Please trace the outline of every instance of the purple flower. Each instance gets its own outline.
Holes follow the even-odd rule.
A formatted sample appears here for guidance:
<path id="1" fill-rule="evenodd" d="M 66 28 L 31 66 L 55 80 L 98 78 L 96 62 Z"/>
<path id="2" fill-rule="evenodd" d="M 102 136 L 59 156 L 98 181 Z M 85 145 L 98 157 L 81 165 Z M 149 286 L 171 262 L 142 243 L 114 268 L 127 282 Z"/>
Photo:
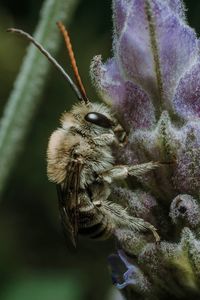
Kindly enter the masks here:
<path id="1" fill-rule="evenodd" d="M 198 104 L 199 84 L 191 83 L 195 77 L 198 82 L 198 65 L 199 53 L 198 40 L 195 33 L 186 23 L 182 1 L 134 0 L 113 0 L 114 26 L 114 36 L 113 47 L 114 57 L 103 64 L 99 56 L 94 59 L 91 68 L 92 77 L 103 97 L 117 106 L 119 111 L 123 107 L 125 102 L 131 111 L 135 111 L 135 115 L 129 116 L 133 120 L 135 116 L 138 121 L 134 123 L 135 127 L 148 127 L 154 123 L 154 114 L 158 120 L 163 110 L 168 110 L 172 114 L 176 114 L 180 117 L 189 118 L 191 114 L 197 116 L 199 112 Z M 142 115 L 140 119 L 145 119 L 146 123 L 141 125 L 138 114 Z M 179 107 L 180 100 L 184 109 Z M 138 105 L 142 106 L 138 112 L 139 108 L 135 109 Z"/>
<path id="2" fill-rule="evenodd" d="M 111 255 L 108 259 L 109 261 L 109 265 L 111 269 L 112 277 L 113 284 L 120 290 L 122 290 L 126 287 L 130 287 L 131 288 L 133 293 L 134 293 L 134 289 L 137 291 L 147 292 L 149 288 L 149 283 L 138 267 L 134 265 L 130 258 L 127 257 L 123 250 L 119 250 L 117 254 L 115 254 Z"/>
<path id="3" fill-rule="evenodd" d="M 120 157 L 127 163 L 145 162 L 149 160 L 171 162 L 171 166 L 158 169 L 159 181 L 151 176 L 145 176 L 143 183 L 146 187 L 151 189 L 153 193 L 170 201 L 179 193 L 189 193 L 195 196 L 199 195 L 200 187 L 199 139 L 200 93 L 200 79 L 199 42 L 194 31 L 187 25 L 182 1 L 178 0 L 113 0 L 114 29 L 113 48 L 113 57 L 103 64 L 99 55 L 95 57 L 91 65 L 91 72 L 92 78 L 99 92 L 105 101 L 113 105 L 129 134 L 129 142 Z"/>
<path id="4" fill-rule="evenodd" d="M 136 282 L 135 275 L 138 271 L 138 268 L 136 267 L 128 261 L 128 259 L 123 252 L 119 250 L 117 255 L 111 255 L 109 258 L 109 262 L 112 269 L 112 278 L 113 282 L 116 286 L 118 289 L 122 289 L 127 286 L 130 285 L 134 285 Z"/>
<path id="5" fill-rule="evenodd" d="M 157 228 L 161 238 L 161 242 L 158 246 L 150 239 L 139 233 L 127 231 L 116 231 L 116 237 L 121 248 L 125 250 L 128 255 L 134 256 L 134 263 L 124 258 L 124 254 L 119 253 L 112 262 L 117 288 L 131 288 L 139 294 L 145 293 L 145 299 L 161 299 L 174 294 L 175 298 L 186 299 L 200 296 L 200 176 L 200 71 L 199 42 L 193 29 L 188 26 L 186 19 L 184 6 L 182 0 L 113 0 L 113 20 L 114 24 L 113 45 L 113 57 L 103 64 L 101 56 L 96 56 L 93 60 L 91 66 L 91 77 L 100 95 L 105 102 L 113 106 L 123 125 L 129 133 L 127 145 L 120 153 L 116 154 L 116 161 L 127 164 L 141 163 L 151 161 L 161 161 L 167 163 L 154 171 L 144 176 L 140 181 L 129 178 L 129 189 L 114 187 L 113 191 L 114 199 L 123 204 L 132 215 L 143 218 L 151 223 Z M 138 275 L 144 276 L 149 284 L 147 289 L 142 288 Z M 123 273 L 118 269 L 119 261 L 126 267 Z"/>

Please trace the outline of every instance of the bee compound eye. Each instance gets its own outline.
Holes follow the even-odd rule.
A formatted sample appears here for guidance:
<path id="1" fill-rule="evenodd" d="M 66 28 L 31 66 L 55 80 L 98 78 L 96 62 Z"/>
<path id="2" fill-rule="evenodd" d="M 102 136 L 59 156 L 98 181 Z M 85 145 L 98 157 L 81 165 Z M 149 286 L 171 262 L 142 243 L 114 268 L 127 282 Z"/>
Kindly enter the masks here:
<path id="1" fill-rule="evenodd" d="M 88 113 L 85 117 L 85 119 L 86 121 L 94 124 L 104 128 L 110 128 L 114 125 L 113 122 L 104 115 L 100 113 L 96 112 L 92 112 Z"/>

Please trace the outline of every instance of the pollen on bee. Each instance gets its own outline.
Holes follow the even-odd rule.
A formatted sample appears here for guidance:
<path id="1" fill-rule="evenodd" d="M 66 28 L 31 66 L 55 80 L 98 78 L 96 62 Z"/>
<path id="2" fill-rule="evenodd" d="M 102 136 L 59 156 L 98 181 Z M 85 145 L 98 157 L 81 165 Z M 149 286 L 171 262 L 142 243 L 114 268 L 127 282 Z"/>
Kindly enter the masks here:
<path id="1" fill-rule="evenodd" d="M 63 129 L 67 130 L 76 123 L 76 120 L 72 114 L 67 112 L 64 112 L 61 117 L 60 119 L 60 123 L 61 123 Z"/>
<path id="2" fill-rule="evenodd" d="M 64 133 L 59 129 L 57 130 L 56 130 L 52 133 L 50 137 L 49 142 L 47 153 L 48 153 L 48 157 L 52 157 L 53 158 L 55 156 L 58 149 L 59 147 L 60 149 L 60 144 L 62 143 L 63 139 L 63 137 Z"/>
<path id="3" fill-rule="evenodd" d="M 71 157 L 70 158 L 70 153 L 73 146 L 75 144 L 79 142 L 79 137 L 77 136 L 71 136 L 62 128 L 58 128 L 60 129 L 55 130 L 50 137 L 47 152 L 47 173 L 49 180 L 55 183 L 60 183 L 65 179 L 66 175 L 66 167 Z"/>
<path id="4" fill-rule="evenodd" d="M 47 151 L 47 161 L 48 163 L 47 168 L 47 172 L 49 180 L 53 182 L 59 182 L 64 178 L 65 174 L 63 171 L 65 163 L 61 160 L 60 159 L 60 153 L 62 152 L 63 146 L 63 138 L 64 132 L 63 132 L 59 129 L 55 131 L 54 131 L 50 137 L 50 138 Z"/>

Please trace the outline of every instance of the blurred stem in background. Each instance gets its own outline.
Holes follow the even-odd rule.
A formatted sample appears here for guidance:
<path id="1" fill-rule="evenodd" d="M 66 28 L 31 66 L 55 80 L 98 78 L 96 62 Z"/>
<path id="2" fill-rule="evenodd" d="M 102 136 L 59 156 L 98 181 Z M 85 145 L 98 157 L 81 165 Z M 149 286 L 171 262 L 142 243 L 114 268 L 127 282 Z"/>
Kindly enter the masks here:
<path id="1" fill-rule="evenodd" d="M 33 45 L 30 45 L 18 76 L 14 85 L 13 90 L 9 98 L 2 117 L 0 125 L 0 166 L 1 170 L 0 175 L 0 194 L 1 196 L 12 169 L 19 155 L 30 127 L 36 110 L 40 102 L 40 97 L 47 78 L 50 63 L 46 59 Z M 79 0 L 46 0 L 42 8 L 38 25 L 34 34 L 35 39 L 39 42 L 49 51 L 54 55 L 58 50 L 59 46 L 60 34 L 55 23 L 59 20 L 65 23 L 69 24 Z M 13 57 L 15 54 L 13 50 Z"/>

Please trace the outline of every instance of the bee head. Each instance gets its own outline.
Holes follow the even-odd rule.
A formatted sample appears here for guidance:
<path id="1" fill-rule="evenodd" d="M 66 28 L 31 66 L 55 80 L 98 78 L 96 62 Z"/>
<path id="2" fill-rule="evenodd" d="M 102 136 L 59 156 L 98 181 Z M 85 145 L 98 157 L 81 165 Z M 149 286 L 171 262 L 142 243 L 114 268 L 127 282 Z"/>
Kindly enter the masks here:
<path id="1" fill-rule="evenodd" d="M 83 135 L 92 137 L 97 136 L 101 136 L 101 134 L 109 134 L 112 141 L 116 140 L 121 143 L 123 141 L 125 134 L 124 130 L 115 117 L 114 117 L 112 112 L 109 107 L 105 106 L 106 105 L 95 103 L 91 103 L 87 104 L 83 103 L 78 103 L 74 105 L 70 113 L 64 113 L 61 119 L 61 124 L 63 129 L 69 129 L 69 127 L 76 132 L 77 131 Z"/>
<path id="2" fill-rule="evenodd" d="M 113 132 L 114 127 L 116 126 L 117 122 L 112 113 L 110 109 L 106 106 L 102 104 L 95 103 L 91 103 L 91 102 L 86 104 L 82 102 L 83 103 L 78 103 L 74 106 L 73 107 L 71 112 L 75 120 L 75 126 L 79 126 L 82 130 L 87 132 L 87 134 L 93 134 L 98 135 L 102 133 L 109 133 Z"/>

